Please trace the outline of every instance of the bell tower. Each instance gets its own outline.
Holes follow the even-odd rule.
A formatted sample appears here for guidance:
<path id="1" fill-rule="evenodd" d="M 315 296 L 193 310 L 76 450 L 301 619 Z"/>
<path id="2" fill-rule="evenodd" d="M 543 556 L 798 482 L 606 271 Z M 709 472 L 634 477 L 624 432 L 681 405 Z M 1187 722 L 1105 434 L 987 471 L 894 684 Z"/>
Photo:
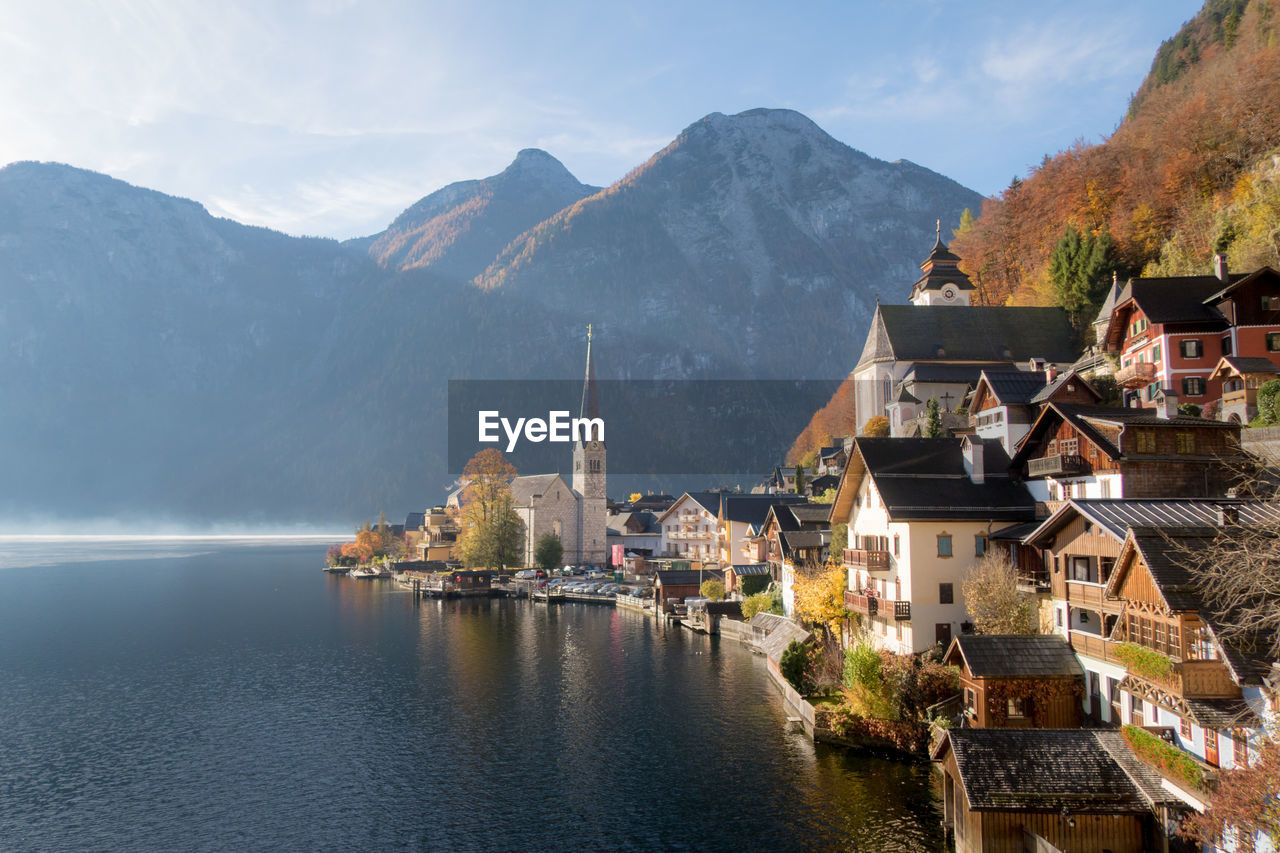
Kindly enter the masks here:
<path id="1" fill-rule="evenodd" d="M 572 487 L 579 496 L 578 552 L 580 561 L 600 565 L 608 565 L 608 554 L 606 540 L 607 513 L 606 502 L 606 450 L 603 435 L 580 435 L 574 440 Z M 587 332 L 587 355 L 584 382 L 579 414 L 580 418 L 595 419 L 600 418 L 597 388 L 592 360 L 593 329 L 589 324 Z"/>

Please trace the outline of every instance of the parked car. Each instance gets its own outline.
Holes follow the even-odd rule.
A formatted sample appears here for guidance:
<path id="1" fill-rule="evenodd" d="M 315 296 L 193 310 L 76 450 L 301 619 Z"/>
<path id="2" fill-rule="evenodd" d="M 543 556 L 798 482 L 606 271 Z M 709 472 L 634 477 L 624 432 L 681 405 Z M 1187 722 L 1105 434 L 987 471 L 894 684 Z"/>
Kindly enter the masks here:
<path id="1" fill-rule="evenodd" d="M 597 569 L 592 568 L 586 572 L 585 576 L 589 579 L 597 579 L 605 577 L 605 573 Z"/>
<path id="2" fill-rule="evenodd" d="M 526 569 L 515 572 L 514 578 L 520 580 L 527 580 L 534 579 L 536 576 L 535 571 L 530 569 Z"/>

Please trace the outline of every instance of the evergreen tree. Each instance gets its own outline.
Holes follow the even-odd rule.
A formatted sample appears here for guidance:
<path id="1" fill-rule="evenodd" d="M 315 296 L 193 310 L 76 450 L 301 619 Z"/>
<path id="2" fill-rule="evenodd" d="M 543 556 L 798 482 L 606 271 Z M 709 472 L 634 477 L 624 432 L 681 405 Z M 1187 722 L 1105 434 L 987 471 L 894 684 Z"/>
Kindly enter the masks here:
<path id="1" fill-rule="evenodd" d="M 797 465 L 795 472 L 795 494 L 804 494 L 805 474 L 805 470 L 803 465 Z"/>
<path id="2" fill-rule="evenodd" d="M 549 574 L 560 565 L 563 555 L 563 546 L 559 537 L 554 532 L 548 532 L 539 537 L 535 545 L 534 561 L 540 568 Z"/>
<path id="3" fill-rule="evenodd" d="M 928 401 L 926 408 L 926 421 L 923 428 L 922 435 L 926 438 L 940 438 L 946 435 L 942 422 L 939 404 L 936 398 L 932 397 Z"/>
<path id="4" fill-rule="evenodd" d="M 1103 298 L 1115 267 L 1114 245 L 1110 236 L 1104 231 L 1096 235 L 1088 233 L 1082 235 L 1074 226 L 1069 226 L 1052 251 L 1049 270 L 1057 303 L 1072 315 L 1077 322 L 1091 320 Z"/>

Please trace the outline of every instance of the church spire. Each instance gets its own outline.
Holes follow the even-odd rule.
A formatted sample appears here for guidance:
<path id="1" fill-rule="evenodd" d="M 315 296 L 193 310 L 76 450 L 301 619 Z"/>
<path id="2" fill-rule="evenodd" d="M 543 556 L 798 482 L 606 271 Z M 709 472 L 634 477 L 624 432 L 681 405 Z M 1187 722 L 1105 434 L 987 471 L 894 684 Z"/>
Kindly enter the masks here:
<path id="1" fill-rule="evenodd" d="M 599 418 L 599 411 L 596 384 L 591 356 L 591 350 L 593 335 L 593 328 L 590 323 L 587 328 L 587 351 L 584 383 L 580 408 L 580 417 L 589 418 Z"/>

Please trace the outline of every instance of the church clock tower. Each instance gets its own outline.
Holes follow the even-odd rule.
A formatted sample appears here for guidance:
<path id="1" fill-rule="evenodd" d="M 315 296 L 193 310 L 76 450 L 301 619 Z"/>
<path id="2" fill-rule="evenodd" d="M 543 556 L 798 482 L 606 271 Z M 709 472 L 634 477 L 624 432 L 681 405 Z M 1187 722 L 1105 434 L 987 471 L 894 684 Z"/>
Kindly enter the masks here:
<path id="1" fill-rule="evenodd" d="M 607 516 L 606 497 L 606 453 L 605 442 L 593 436 L 578 436 L 573 447 L 573 463 L 572 488 L 580 495 L 577 551 L 581 562 L 607 566 L 609 558 L 606 541 Z M 592 355 L 592 328 L 589 324 L 587 334 L 587 357 L 583 390 L 579 413 L 580 418 L 600 418 Z"/>

